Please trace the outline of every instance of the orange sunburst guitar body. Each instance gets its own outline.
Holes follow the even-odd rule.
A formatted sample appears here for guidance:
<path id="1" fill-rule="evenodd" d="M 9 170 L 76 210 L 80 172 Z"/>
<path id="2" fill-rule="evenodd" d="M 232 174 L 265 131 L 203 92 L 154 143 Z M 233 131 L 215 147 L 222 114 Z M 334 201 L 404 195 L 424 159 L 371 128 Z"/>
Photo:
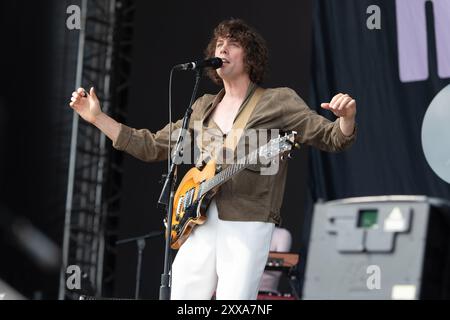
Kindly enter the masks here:
<path id="1" fill-rule="evenodd" d="M 186 240 L 196 225 L 203 224 L 206 220 L 206 212 L 215 192 L 211 191 L 201 196 L 201 183 L 215 176 L 216 168 L 216 164 L 214 160 L 210 160 L 201 171 L 195 167 L 189 170 L 183 178 L 175 194 L 172 215 L 172 226 L 171 245 L 172 249 L 178 249 Z"/>

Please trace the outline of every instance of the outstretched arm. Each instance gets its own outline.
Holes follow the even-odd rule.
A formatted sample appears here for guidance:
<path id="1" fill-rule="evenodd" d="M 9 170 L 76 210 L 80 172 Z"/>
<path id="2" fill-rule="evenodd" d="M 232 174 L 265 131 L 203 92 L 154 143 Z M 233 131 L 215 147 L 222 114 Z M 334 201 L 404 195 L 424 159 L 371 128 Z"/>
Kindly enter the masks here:
<path id="1" fill-rule="evenodd" d="M 83 88 L 80 88 L 72 94 L 70 105 L 83 119 L 99 128 L 104 134 L 112 140 L 114 148 L 118 150 L 123 151 L 143 161 L 150 162 L 167 160 L 168 153 L 169 129 L 170 123 L 162 129 L 154 133 L 146 129 L 135 129 L 118 122 L 106 114 L 102 112 L 99 101 L 93 88 L 90 89 L 90 94 L 87 94 Z M 172 124 L 172 138 L 178 136 L 177 130 L 181 128 L 183 120 L 179 120 Z M 198 103 L 198 101 L 202 98 L 199 98 L 193 106 L 193 110 Z M 186 139 L 187 144 L 191 139 Z M 191 122 L 195 119 L 193 115 Z"/>
<path id="2" fill-rule="evenodd" d="M 340 118 L 340 128 L 342 132 L 345 136 L 350 136 L 354 131 L 355 126 L 356 106 L 356 101 L 352 97 L 347 94 L 340 93 L 335 95 L 329 103 L 322 103 L 321 106 L 323 108 L 332 111 L 336 116 Z"/>
<path id="3" fill-rule="evenodd" d="M 109 138 L 114 142 L 116 141 L 119 135 L 120 129 L 120 124 L 112 118 L 102 112 L 99 101 L 96 95 L 93 86 L 90 90 L 90 94 L 86 94 L 86 91 L 82 88 L 80 88 L 76 91 L 72 93 L 71 101 L 69 105 L 85 120 L 90 123 L 94 125 L 99 129 Z"/>
<path id="4" fill-rule="evenodd" d="M 278 94 L 275 98 L 277 103 L 281 108 L 280 112 L 282 121 L 281 127 L 285 130 L 293 130 L 298 132 L 297 142 L 307 144 L 328 152 L 338 152 L 344 150 L 354 142 L 356 135 L 355 114 L 356 116 L 356 102 L 347 95 L 339 94 L 334 97 L 329 103 L 322 103 L 322 108 L 330 110 L 339 118 L 334 121 L 331 121 L 309 108 L 305 102 L 298 96 L 296 92 L 288 88 L 279 88 Z"/>

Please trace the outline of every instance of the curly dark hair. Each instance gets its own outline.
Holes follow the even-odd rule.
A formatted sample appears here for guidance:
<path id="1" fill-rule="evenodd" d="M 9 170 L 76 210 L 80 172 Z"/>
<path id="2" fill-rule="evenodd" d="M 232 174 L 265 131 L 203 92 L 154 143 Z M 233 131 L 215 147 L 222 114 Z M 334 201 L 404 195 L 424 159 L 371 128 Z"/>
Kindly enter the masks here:
<path id="1" fill-rule="evenodd" d="M 266 72 L 268 61 L 268 50 L 265 41 L 259 33 L 242 20 L 240 19 L 231 18 L 220 22 L 214 30 L 213 35 L 204 53 L 207 59 L 215 56 L 216 43 L 219 37 L 230 38 L 238 42 L 243 47 L 245 52 L 244 63 L 246 71 L 249 75 L 251 81 L 259 85 L 263 80 Z M 207 71 L 209 76 L 217 85 L 223 85 L 223 82 L 214 68 Z"/>

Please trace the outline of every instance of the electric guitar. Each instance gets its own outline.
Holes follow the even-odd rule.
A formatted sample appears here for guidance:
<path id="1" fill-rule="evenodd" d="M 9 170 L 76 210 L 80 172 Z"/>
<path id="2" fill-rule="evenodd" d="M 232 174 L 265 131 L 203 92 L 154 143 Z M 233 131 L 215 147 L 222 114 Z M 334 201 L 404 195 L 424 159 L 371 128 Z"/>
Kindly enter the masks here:
<path id="1" fill-rule="evenodd" d="M 268 143 L 260 147 L 241 159 L 230 165 L 220 172 L 216 174 L 216 160 L 211 160 L 200 170 L 195 167 L 189 170 L 185 175 L 179 185 L 175 194 L 172 213 L 171 244 L 171 249 L 179 249 L 189 236 L 195 227 L 204 223 L 207 218 L 206 213 L 212 199 L 221 185 L 246 168 L 253 164 L 258 157 L 266 163 L 279 156 L 289 152 L 293 146 L 298 146 L 295 142 L 296 131 L 292 131 L 269 141 Z M 164 222 L 167 229 L 167 218 Z M 169 231 L 166 230 L 166 237 Z"/>

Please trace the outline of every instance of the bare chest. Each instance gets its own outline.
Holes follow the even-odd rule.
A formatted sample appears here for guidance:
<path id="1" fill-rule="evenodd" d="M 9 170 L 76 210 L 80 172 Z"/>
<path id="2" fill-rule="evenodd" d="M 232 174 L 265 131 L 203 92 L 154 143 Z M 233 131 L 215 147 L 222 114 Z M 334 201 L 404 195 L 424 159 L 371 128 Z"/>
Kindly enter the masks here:
<path id="1" fill-rule="evenodd" d="M 231 129 L 233 125 L 234 120 L 239 109 L 241 104 L 241 102 L 236 103 L 232 103 L 220 102 L 216 107 L 213 112 L 212 117 L 213 120 L 223 133 L 227 134 Z"/>

